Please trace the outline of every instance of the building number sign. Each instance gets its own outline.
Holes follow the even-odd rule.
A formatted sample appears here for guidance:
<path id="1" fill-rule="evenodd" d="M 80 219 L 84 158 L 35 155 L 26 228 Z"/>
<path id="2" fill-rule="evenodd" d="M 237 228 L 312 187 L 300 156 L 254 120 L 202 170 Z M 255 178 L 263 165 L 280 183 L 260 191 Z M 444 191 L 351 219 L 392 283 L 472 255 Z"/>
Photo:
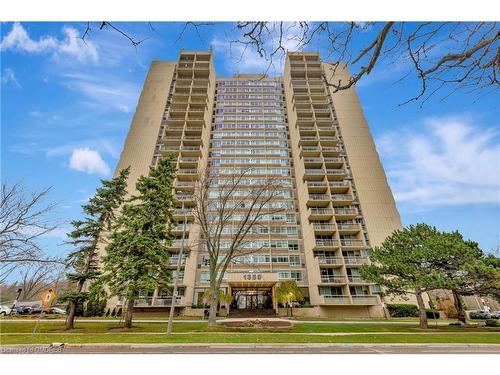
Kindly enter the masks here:
<path id="1" fill-rule="evenodd" d="M 262 274 L 245 274 L 244 276 L 243 274 L 243 279 L 246 280 L 250 281 L 253 280 L 262 280 Z"/>

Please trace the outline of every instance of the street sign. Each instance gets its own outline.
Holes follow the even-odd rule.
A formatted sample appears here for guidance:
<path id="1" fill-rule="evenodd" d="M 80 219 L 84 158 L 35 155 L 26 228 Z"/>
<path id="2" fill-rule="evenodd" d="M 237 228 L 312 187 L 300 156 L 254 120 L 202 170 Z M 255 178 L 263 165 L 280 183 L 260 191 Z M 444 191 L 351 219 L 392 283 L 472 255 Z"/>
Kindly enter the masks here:
<path id="1" fill-rule="evenodd" d="M 54 288 L 51 287 L 41 292 L 39 296 L 41 304 L 45 307 L 50 307 L 57 296 Z"/>

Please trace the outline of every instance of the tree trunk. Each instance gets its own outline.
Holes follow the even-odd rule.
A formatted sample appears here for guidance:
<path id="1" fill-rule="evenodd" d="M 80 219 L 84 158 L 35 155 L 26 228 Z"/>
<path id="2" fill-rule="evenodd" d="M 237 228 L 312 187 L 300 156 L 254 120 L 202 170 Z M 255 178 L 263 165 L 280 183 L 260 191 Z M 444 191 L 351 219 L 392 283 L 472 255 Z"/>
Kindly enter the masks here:
<path id="1" fill-rule="evenodd" d="M 213 290 L 211 290 L 210 298 L 209 305 L 210 303 L 209 312 L 209 318 L 208 325 L 212 327 L 216 325 L 217 309 L 218 302 L 217 297 L 217 292 Z"/>
<path id="2" fill-rule="evenodd" d="M 457 311 L 457 319 L 461 322 L 465 324 L 466 324 L 466 317 L 463 303 L 461 298 L 459 294 L 454 290 L 452 290 L 452 292 L 454 300 L 454 305 Z"/>
<path id="3" fill-rule="evenodd" d="M 416 288 L 415 293 L 418 307 L 419 311 L 419 319 L 420 317 L 419 327 L 423 329 L 427 329 L 428 328 L 428 324 L 425 305 L 423 299 L 422 295 L 422 291 L 418 288 Z"/>
<path id="4" fill-rule="evenodd" d="M 127 303 L 126 307 L 124 324 L 125 328 L 132 328 L 133 308 L 135 300 L 134 298 L 129 298 L 128 300 L 127 298 Z"/>
<path id="5" fill-rule="evenodd" d="M 66 330 L 73 330 L 74 328 L 74 320 L 76 312 L 76 302 L 72 301 L 70 301 L 70 304 L 68 314 L 66 321 Z"/>

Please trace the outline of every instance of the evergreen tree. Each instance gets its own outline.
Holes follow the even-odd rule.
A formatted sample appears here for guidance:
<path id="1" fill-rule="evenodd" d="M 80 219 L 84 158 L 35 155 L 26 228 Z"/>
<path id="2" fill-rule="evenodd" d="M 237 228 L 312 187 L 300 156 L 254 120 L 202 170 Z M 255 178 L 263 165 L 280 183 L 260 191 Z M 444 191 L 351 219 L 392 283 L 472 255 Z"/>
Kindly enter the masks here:
<path id="1" fill-rule="evenodd" d="M 371 264 L 362 266 L 360 270 L 362 277 L 384 287 L 386 294 L 404 296 L 410 293 L 415 295 L 419 311 L 420 323 L 420 328 L 427 328 L 427 321 L 426 310 L 423 298 L 423 293 L 437 289 L 445 289 L 447 285 L 446 275 L 439 266 L 449 259 L 450 253 L 444 244 L 445 242 L 436 228 L 423 224 L 417 224 L 395 231 L 385 239 L 381 245 L 372 249 L 370 257 Z"/>
<path id="2" fill-rule="evenodd" d="M 132 328 L 133 307 L 135 300 L 141 292 L 153 290 L 157 286 L 167 283 L 170 278 L 170 272 L 168 266 L 169 253 L 167 247 L 171 242 L 172 211 L 174 203 L 174 198 L 172 189 L 175 176 L 175 159 L 170 157 L 165 159 L 161 159 L 155 168 L 151 168 L 149 176 L 141 176 L 136 183 L 136 188 L 138 195 L 132 196 L 122 207 L 121 214 L 114 225 L 110 237 L 110 242 L 106 248 L 106 254 L 103 258 L 104 268 L 104 279 L 113 295 L 123 295 L 126 299 L 124 311 L 125 316 L 124 323 L 127 328 Z"/>
<path id="3" fill-rule="evenodd" d="M 112 222 L 116 219 L 115 212 L 124 201 L 126 193 L 126 182 L 131 168 L 125 168 L 117 176 L 110 180 L 101 180 L 102 186 L 96 190 L 95 194 L 82 208 L 85 214 L 85 219 L 71 222 L 73 229 L 67 236 L 71 239 L 67 242 L 77 249 L 68 255 L 68 266 L 72 269 L 67 274 L 68 279 L 76 284 L 74 289 L 61 297 L 61 301 L 69 301 L 69 309 L 66 321 L 66 330 L 74 329 L 74 320 L 78 306 L 83 306 L 88 297 L 88 293 L 84 291 L 84 286 L 99 277 L 98 259 L 99 246 L 106 241 L 102 231 L 110 230 Z"/>

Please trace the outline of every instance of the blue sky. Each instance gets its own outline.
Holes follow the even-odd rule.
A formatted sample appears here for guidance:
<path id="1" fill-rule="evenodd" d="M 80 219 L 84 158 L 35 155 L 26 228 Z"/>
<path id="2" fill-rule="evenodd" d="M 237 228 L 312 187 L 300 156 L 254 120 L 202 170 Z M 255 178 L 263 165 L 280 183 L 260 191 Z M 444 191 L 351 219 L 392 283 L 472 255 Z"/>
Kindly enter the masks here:
<path id="1" fill-rule="evenodd" d="M 145 23 L 128 23 L 119 25 L 139 38 L 150 36 L 136 48 L 117 33 L 93 29 L 85 45 L 79 38 L 85 29 L 86 23 L 1 23 L 1 179 L 10 183 L 20 181 L 33 190 L 52 185 L 50 199 L 59 202 L 59 208 L 52 214 L 63 225 L 44 240 L 51 254 L 60 254 L 66 250 L 61 244 L 69 221 L 81 217 L 80 207 L 93 193 L 101 178 L 109 178 L 115 167 L 151 60 L 177 60 L 179 49 L 206 49 L 213 46 L 217 75 L 228 76 L 236 72 L 262 72 L 269 65 L 249 49 L 238 62 L 243 47 L 236 46 L 230 50 L 225 38 L 233 32 L 232 25 L 223 23 L 201 29 L 202 41 L 193 30 L 188 29 L 181 40 L 176 41 L 183 24 L 173 23 L 154 24 L 154 31 Z M 490 95 L 481 98 L 461 91 L 444 101 L 437 98 L 428 102 L 421 108 L 419 103 L 397 106 L 417 92 L 420 83 L 411 77 L 402 84 L 393 84 L 401 73 L 400 67 L 383 63 L 359 84 L 357 90 L 395 197 L 404 225 L 420 222 L 432 224 L 443 230 L 459 230 L 465 237 L 478 241 L 485 251 L 498 247 L 500 227 L 500 157 L 498 96 Z M 327 55 L 321 44 L 309 47 Z"/>

